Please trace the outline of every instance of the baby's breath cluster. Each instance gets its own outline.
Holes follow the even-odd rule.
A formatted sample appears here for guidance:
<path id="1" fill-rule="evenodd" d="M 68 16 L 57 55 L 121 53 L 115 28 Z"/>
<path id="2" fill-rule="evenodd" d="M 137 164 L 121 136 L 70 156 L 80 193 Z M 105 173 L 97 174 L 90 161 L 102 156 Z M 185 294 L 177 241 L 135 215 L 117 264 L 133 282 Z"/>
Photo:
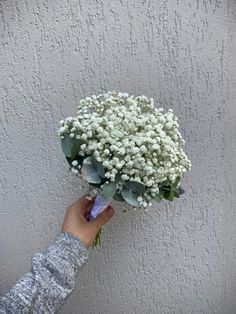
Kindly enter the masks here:
<path id="1" fill-rule="evenodd" d="M 97 162 L 101 163 L 104 169 L 104 180 L 103 185 L 107 182 L 114 182 L 119 193 L 129 181 L 141 183 L 145 186 L 145 192 L 137 196 L 138 204 L 144 207 L 151 205 L 151 201 L 160 195 L 160 187 L 162 183 L 168 181 L 170 185 L 175 182 L 183 173 L 191 168 L 191 163 L 183 149 L 185 142 L 179 131 L 178 119 L 170 108 L 165 112 L 163 108 L 155 108 L 153 99 L 145 96 L 130 96 L 126 93 L 110 92 L 96 96 L 87 97 L 81 100 L 78 109 L 77 117 L 70 117 L 60 122 L 61 126 L 59 130 L 59 134 L 61 138 L 68 137 L 73 140 L 81 140 L 77 155 L 84 159 L 88 156 L 93 156 Z M 71 165 L 72 172 L 79 173 L 82 166 L 75 157 Z"/>

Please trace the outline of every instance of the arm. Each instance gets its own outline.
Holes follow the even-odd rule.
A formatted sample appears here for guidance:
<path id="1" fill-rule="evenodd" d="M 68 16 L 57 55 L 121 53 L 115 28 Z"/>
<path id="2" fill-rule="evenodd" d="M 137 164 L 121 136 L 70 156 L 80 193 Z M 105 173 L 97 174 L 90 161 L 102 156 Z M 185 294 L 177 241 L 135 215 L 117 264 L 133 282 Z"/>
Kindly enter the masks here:
<path id="1" fill-rule="evenodd" d="M 15 286 L 3 297 L 0 300 L 0 313 L 54 313 L 62 304 L 67 296 L 73 289 L 76 275 L 88 259 L 88 252 L 81 240 L 68 233 L 61 233 L 53 244 L 43 253 L 36 254 L 32 260 L 32 270 L 19 280 Z"/>
<path id="2" fill-rule="evenodd" d="M 93 221 L 89 222 L 85 218 L 90 211 L 93 204 L 92 202 L 83 197 L 68 208 L 62 228 L 62 232 L 59 234 L 55 241 L 45 252 L 36 254 L 32 260 L 32 270 L 20 279 L 12 289 L 8 291 L 6 295 L 0 298 L 0 313 L 5 313 L 9 314 L 16 313 L 54 313 L 58 310 L 74 287 L 75 279 L 78 272 L 88 260 L 89 254 L 88 248 L 91 246 L 96 235 L 101 226 L 107 222 L 114 212 L 110 206 Z"/>

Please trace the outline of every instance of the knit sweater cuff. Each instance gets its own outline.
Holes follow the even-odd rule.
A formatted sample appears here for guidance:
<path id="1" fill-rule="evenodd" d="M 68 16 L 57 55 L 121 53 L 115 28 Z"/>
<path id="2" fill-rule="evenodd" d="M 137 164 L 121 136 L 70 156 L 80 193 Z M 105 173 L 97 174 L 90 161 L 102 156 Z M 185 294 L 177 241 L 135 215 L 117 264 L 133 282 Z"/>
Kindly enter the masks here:
<path id="1" fill-rule="evenodd" d="M 73 236 L 71 233 L 61 232 L 57 237 L 54 243 L 46 250 L 45 255 L 48 259 L 53 260 L 53 263 L 57 264 L 57 267 L 62 269 L 66 267 L 72 268 L 75 273 L 77 273 L 87 261 L 89 257 L 89 251 L 78 237 Z"/>

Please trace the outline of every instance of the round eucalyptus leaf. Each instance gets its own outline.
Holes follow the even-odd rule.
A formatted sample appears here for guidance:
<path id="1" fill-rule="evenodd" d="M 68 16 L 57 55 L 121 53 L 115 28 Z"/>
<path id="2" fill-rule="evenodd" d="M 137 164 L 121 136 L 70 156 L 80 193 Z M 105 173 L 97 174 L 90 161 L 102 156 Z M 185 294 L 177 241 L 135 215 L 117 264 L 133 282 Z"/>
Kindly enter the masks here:
<path id="1" fill-rule="evenodd" d="M 129 181 L 125 183 L 124 188 L 128 190 L 130 190 L 137 194 L 142 194 L 144 193 L 146 188 L 145 189 L 145 185 L 139 182 L 133 181 Z"/>
<path id="2" fill-rule="evenodd" d="M 177 195 L 181 195 L 185 193 L 185 190 L 181 187 L 179 186 L 176 190 L 176 192 L 179 194 Z"/>
<path id="3" fill-rule="evenodd" d="M 174 190 L 174 197 L 179 198 L 181 196 L 177 193 L 178 192 Z"/>
<path id="4" fill-rule="evenodd" d="M 106 177 L 105 176 L 105 173 L 104 168 L 101 162 L 99 162 L 93 157 L 91 157 L 91 161 L 93 165 L 96 170 L 97 174 L 102 178 Z"/>
<path id="5" fill-rule="evenodd" d="M 71 158 L 72 160 L 76 159 L 76 158 L 78 155 L 80 147 L 83 143 L 83 141 L 78 139 L 77 138 L 74 142 L 74 143 L 71 150 Z"/>
<path id="6" fill-rule="evenodd" d="M 70 157 L 66 157 L 67 162 L 69 163 L 70 167 L 72 167 L 72 159 Z"/>
<path id="7" fill-rule="evenodd" d="M 111 183 L 106 183 L 103 185 L 101 195 L 106 199 L 111 200 L 115 194 L 116 192 L 117 187 L 116 186 L 115 182 L 109 182 Z"/>
<path id="8" fill-rule="evenodd" d="M 121 194 L 125 201 L 129 204 L 133 206 L 138 206 L 139 204 L 138 200 L 137 199 L 137 194 L 135 193 L 131 190 L 123 189 L 121 192 Z"/>
<path id="9" fill-rule="evenodd" d="M 93 165 L 94 164 L 88 163 L 84 163 L 81 169 L 81 174 L 82 176 L 87 182 L 92 183 L 98 184 L 101 183 L 101 177 L 97 174 L 96 170 Z"/>
<path id="10" fill-rule="evenodd" d="M 92 161 L 93 158 L 90 156 L 86 157 L 84 160 L 84 164 L 93 164 Z"/>
<path id="11" fill-rule="evenodd" d="M 125 201 L 121 194 L 121 193 L 116 192 L 116 193 L 113 198 L 117 201 L 124 202 Z"/>
<path id="12" fill-rule="evenodd" d="M 64 153 L 66 157 L 70 157 L 71 159 L 71 151 L 74 144 L 74 139 L 69 136 L 70 135 L 65 135 L 64 138 L 61 139 L 62 148 L 63 152 Z"/>

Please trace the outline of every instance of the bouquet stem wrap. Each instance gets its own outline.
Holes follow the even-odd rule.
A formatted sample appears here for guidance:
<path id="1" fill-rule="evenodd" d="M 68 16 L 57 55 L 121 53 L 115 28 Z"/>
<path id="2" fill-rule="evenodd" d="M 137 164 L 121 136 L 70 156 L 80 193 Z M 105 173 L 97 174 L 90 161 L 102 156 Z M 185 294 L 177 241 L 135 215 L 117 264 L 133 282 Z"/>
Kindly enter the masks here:
<path id="1" fill-rule="evenodd" d="M 90 213 L 90 220 L 92 220 L 96 218 L 110 203 L 110 201 L 106 199 L 102 196 L 101 195 L 97 195 L 95 199 L 95 201 L 92 209 Z"/>
<path id="2" fill-rule="evenodd" d="M 94 204 L 90 213 L 90 220 L 92 220 L 96 218 L 110 203 L 110 201 L 106 199 L 102 196 L 101 195 L 97 195 L 95 199 L 95 200 Z M 97 246 L 97 245 L 101 246 L 101 229 L 100 229 L 97 234 L 92 246 L 93 248 Z"/>

